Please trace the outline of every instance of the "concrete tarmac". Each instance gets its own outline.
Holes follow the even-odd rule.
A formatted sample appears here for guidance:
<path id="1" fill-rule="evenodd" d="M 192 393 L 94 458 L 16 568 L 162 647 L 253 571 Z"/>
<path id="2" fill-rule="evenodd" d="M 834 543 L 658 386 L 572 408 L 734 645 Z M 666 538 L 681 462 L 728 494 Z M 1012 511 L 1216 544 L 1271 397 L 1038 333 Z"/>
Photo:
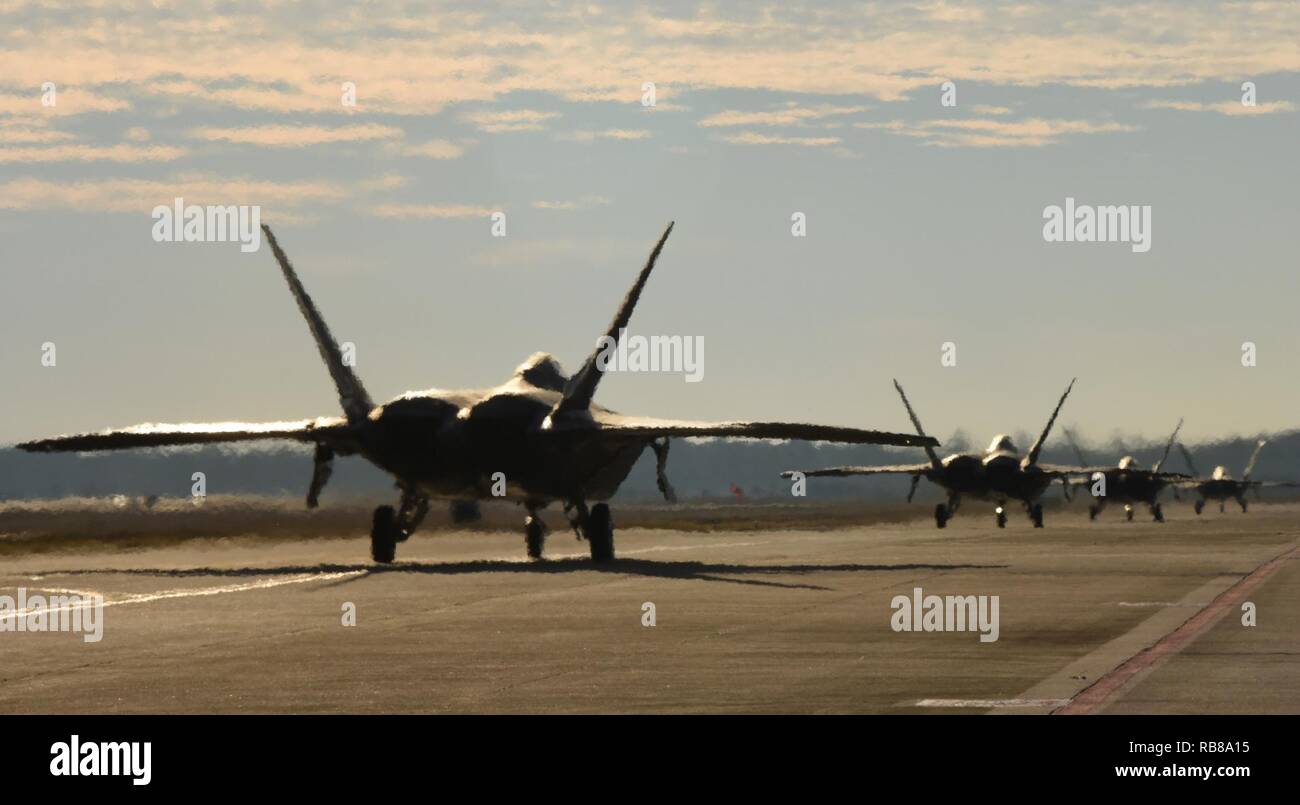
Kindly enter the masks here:
<path id="1" fill-rule="evenodd" d="M 99 593 L 104 599 L 102 640 L 87 643 L 80 634 L 18 632 L 0 631 L 0 713 L 977 713 L 1070 711 L 1158 713 L 1300 713 L 1300 552 L 1300 506 L 1279 503 L 1196 517 L 1188 505 L 1166 504 L 1168 523 L 1124 522 L 1122 511 L 1106 511 L 1095 524 L 1076 508 L 1049 511 L 1046 529 L 1033 529 L 1022 515 L 997 530 L 991 514 L 971 503 L 941 532 L 930 520 L 810 531 L 681 531 L 633 527 L 616 533 L 618 560 L 594 567 L 571 532 L 552 531 L 543 563 L 525 561 L 521 533 L 450 531 L 418 535 L 399 547 L 397 564 L 379 568 L 368 561 L 368 539 L 197 539 L 146 550 L 95 550 L 8 556 L 0 573 L 0 596 Z M 923 595 L 998 596 L 998 640 L 982 643 L 977 631 L 898 632 L 891 628 L 892 600 L 921 587 Z M 1254 603 L 1256 626 L 1242 625 L 1243 602 Z M 1219 599 L 1218 609 L 1188 623 Z"/>

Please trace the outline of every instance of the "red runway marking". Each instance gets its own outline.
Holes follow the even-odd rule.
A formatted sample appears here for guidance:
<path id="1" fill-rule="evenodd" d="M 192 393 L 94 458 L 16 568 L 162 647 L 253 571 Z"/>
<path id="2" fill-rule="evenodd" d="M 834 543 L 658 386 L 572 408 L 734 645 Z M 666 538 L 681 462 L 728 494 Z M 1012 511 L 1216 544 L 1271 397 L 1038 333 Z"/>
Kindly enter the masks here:
<path id="1" fill-rule="evenodd" d="M 1106 704 L 1140 673 L 1158 666 L 1182 650 L 1212 628 L 1231 610 L 1238 609 L 1245 598 L 1278 570 L 1284 563 L 1300 554 L 1299 545 L 1265 563 L 1222 593 L 1203 609 L 1178 628 L 1166 635 L 1154 645 L 1137 654 L 1115 668 L 1075 696 L 1070 703 L 1054 711 L 1053 714 L 1071 715 L 1090 714 Z"/>

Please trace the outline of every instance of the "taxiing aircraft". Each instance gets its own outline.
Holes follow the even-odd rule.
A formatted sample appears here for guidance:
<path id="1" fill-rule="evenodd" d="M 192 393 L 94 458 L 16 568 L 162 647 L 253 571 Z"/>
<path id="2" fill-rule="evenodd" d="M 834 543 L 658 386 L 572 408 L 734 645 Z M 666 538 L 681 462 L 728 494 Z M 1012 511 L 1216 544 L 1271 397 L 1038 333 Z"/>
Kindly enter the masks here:
<path id="1" fill-rule="evenodd" d="M 930 437 L 808 424 L 773 422 L 703 422 L 657 419 L 622 415 L 593 403 L 594 393 L 607 367 L 596 358 L 620 337 L 673 228 L 671 223 L 658 241 L 596 350 L 573 377 L 566 377 L 554 357 L 538 352 L 524 362 L 505 383 L 492 389 L 412 392 L 376 406 L 353 370 L 268 226 L 262 229 L 336 386 L 344 416 L 282 423 L 155 424 L 29 442 L 18 446 L 32 452 L 75 452 L 268 440 L 291 440 L 315 445 L 314 467 L 306 505 L 315 508 L 338 455 L 360 455 L 395 477 L 401 494 L 399 507 L 381 506 L 374 511 L 370 552 L 377 563 L 394 560 L 397 543 L 407 539 L 426 515 L 432 497 L 460 501 L 510 499 L 526 506 L 525 539 L 528 556 L 541 558 L 546 530 L 538 511 L 553 502 L 561 502 L 576 534 L 588 541 L 593 561 L 614 559 L 614 527 L 606 500 L 613 495 L 647 446 L 656 453 L 658 486 L 668 500 L 675 498 L 665 472 L 670 437 L 734 437 L 933 447 L 939 443 Z"/>
<path id="2" fill-rule="evenodd" d="M 1163 489 L 1177 482 L 1191 479 L 1187 474 L 1161 471 L 1183 423 L 1181 418 L 1168 440 L 1162 458 L 1149 470 L 1143 469 L 1132 455 L 1121 457 L 1116 467 L 1093 467 L 1082 470 L 1087 478 L 1070 481 L 1073 485 L 1086 486 L 1092 489 L 1100 490 L 1101 494 L 1093 494 L 1094 502 L 1089 504 L 1089 518 L 1094 521 L 1109 502 L 1123 502 L 1127 520 L 1132 522 L 1134 515 L 1133 503 L 1146 504 L 1155 522 L 1164 522 L 1162 507 L 1158 499 Z M 1087 465 L 1079 445 L 1070 430 L 1064 432 L 1081 466 Z M 1174 486 L 1175 496 L 1178 489 Z"/>
<path id="3" fill-rule="evenodd" d="M 943 528 L 958 509 L 963 498 L 970 497 L 994 502 L 997 527 L 1005 527 L 1007 519 L 1005 507 L 1012 500 L 1022 503 L 1035 527 L 1043 526 L 1043 509 L 1038 500 L 1052 481 L 1059 478 L 1064 482 L 1079 468 L 1059 468 L 1040 465 L 1037 460 L 1059 413 L 1074 384 L 1073 379 L 1058 402 L 1043 431 L 1025 456 L 1021 456 L 1009 436 L 997 434 L 984 454 L 966 453 L 954 454 L 940 460 L 932 446 L 924 446 L 929 463 L 921 464 L 873 466 L 846 466 L 812 470 L 783 472 L 782 478 L 793 478 L 797 472 L 806 477 L 842 477 L 862 475 L 903 474 L 913 476 L 907 499 L 910 503 L 922 477 L 944 488 L 949 496 L 947 504 L 937 503 L 934 516 L 937 528 Z M 919 436 L 925 437 L 924 430 L 901 385 L 895 380 L 894 385 Z"/>
<path id="4" fill-rule="evenodd" d="M 1210 479 L 1202 479 L 1194 464 L 1190 453 L 1180 441 L 1178 445 L 1188 467 L 1196 478 L 1185 483 L 1196 492 L 1198 498 L 1193 505 L 1197 515 L 1202 513 L 1207 500 L 1213 500 L 1219 502 L 1219 511 L 1223 513 L 1226 500 L 1234 499 L 1240 506 L 1244 514 L 1248 509 L 1246 491 L 1253 489 L 1258 497 L 1260 487 L 1295 487 L 1300 485 L 1294 482 L 1263 482 L 1250 480 L 1258 457 L 1267 440 L 1260 439 L 1257 443 L 1240 480 L 1234 480 L 1223 465 L 1218 465 L 1214 469 Z"/>

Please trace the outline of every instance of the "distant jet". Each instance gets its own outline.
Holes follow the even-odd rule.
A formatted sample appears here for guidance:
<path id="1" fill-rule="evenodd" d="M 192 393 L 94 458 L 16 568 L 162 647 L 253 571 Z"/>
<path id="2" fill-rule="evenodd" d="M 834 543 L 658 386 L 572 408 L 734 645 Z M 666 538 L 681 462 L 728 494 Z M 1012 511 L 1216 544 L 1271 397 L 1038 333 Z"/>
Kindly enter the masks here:
<path id="1" fill-rule="evenodd" d="M 1162 457 L 1150 470 L 1142 469 L 1132 455 L 1121 457 L 1116 467 L 1086 467 L 1087 463 L 1078 444 L 1070 430 L 1066 429 L 1064 433 L 1087 477 L 1071 481 L 1071 485 L 1093 487 L 1098 480 L 1104 480 L 1104 494 L 1093 496 L 1095 500 L 1089 506 L 1089 518 L 1093 521 L 1109 502 L 1123 502 L 1127 520 L 1132 522 L 1134 515 L 1133 504 L 1138 503 L 1146 504 L 1155 522 L 1164 522 L 1162 507 L 1157 498 L 1166 487 L 1192 477 L 1183 473 L 1162 472 L 1161 468 L 1166 460 L 1183 423 L 1181 418 L 1168 440 Z M 1177 496 L 1177 486 L 1173 491 Z"/>
<path id="2" fill-rule="evenodd" d="M 1195 514 L 1201 514 L 1207 500 L 1218 500 L 1220 513 L 1224 511 L 1226 501 L 1233 498 L 1240 506 L 1244 514 L 1248 508 L 1245 496 L 1248 490 L 1254 489 L 1258 497 L 1258 489 L 1265 486 L 1272 487 L 1295 487 L 1300 485 L 1294 482 L 1269 482 L 1251 481 L 1250 477 L 1262 448 L 1267 444 L 1267 440 L 1260 439 L 1257 443 L 1240 480 L 1234 480 L 1223 465 L 1217 465 L 1209 480 L 1201 478 L 1189 452 L 1181 442 L 1178 445 L 1188 467 L 1196 478 L 1185 483 L 1197 492 L 1198 498 L 1194 505 Z"/>
<path id="3" fill-rule="evenodd" d="M 675 497 L 665 473 L 669 437 L 736 437 L 932 447 L 938 443 L 930 437 L 807 424 L 771 422 L 695 422 L 623 416 L 591 402 L 606 368 L 597 358 L 619 339 L 673 227 L 668 225 L 603 337 L 577 374 L 566 378 L 554 357 L 538 352 L 524 362 L 505 383 L 492 389 L 412 392 L 377 407 L 352 369 L 268 226 L 262 229 L 335 384 L 345 416 L 283 423 L 157 424 L 28 442 L 18 447 L 31 452 L 74 452 L 283 439 L 315 444 L 314 470 L 306 502 L 313 509 L 331 473 L 335 455 L 360 455 L 395 477 L 401 493 L 399 508 L 381 506 L 374 510 L 370 548 L 374 561 L 386 563 L 395 559 L 396 544 L 409 538 L 428 512 L 431 497 L 467 501 L 505 498 L 526 506 L 525 539 L 528 557 L 541 558 L 546 529 L 537 513 L 552 502 L 561 502 L 572 528 L 588 541 L 593 562 L 614 559 L 613 522 L 606 502 L 618 488 L 647 446 L 656 453 L 658 488 L 671 502 Z M 447 348 L 471 348 L 471 334 L 463 334 Z"/>
<path id="4" fill-rule="evenodd" d="M 997 434 L 984 454 L 967 453 L 950 455 L 941 461 L 932 446 L 924 446 L 929 464 L 870 466 L 846 466 L 799 472 L 806 477 L 842 477 L 859 475 L 904 474 L 913 476 L 907 499 L 912 500 L 919 481 L 923 477 L 947 490 L 949 502 L 936 504 L 934 516 L 937 528 L 943 528 L 958 509 L 963 497 L 971 497 L 996 503 L 995 514 L 998 527 L 1005 527 L 1007 519 L 1005 507 L 1011 499 L 1022 503 L 1035 527 L 1043 527 L 1043 509 L 1038 500 L 1053 480 L 1060 478 L 1064 486 L 1069 474 L 1079 472 L 1079 468 L 1046 467 L 1038 464 L 1039 455 L 1061 408 L 1073 387 L 1073 379 L 1058 402 L 1043 431 L 1026 456 L 1021 457 L 1008 435 Z M 894 384 L 919 436 L 925 437 L 922 426 L 900 384 L 895 379 Z M 795 470 L 782 473 L 783 478 L 794 478 Z"/>

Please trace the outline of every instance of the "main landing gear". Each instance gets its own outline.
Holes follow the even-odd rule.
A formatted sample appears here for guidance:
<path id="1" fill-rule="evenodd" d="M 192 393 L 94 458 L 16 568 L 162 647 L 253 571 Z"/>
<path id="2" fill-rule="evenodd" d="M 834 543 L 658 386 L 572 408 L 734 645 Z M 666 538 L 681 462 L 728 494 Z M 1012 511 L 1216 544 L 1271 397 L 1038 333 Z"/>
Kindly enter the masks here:
<path id="1" fill-rule="evenodd" d="M 429 498 L 413 493 L 408 490 L 403 492 L 399 511 L 390 506 L 381 506 L 375 509 L 372 520 L 371 547 L 372 559 L 376 562 L 386 564 L 394 561 L 397 543 L 405 541 L 416 530 L 429 511 Z"/>
<path id="2" fill-rule="evenodd" d="M 1042 504 L 1038 503 L 1029 504 L 1028 510 L 1030 518 L 1034 528 L 1043 528 L 1043 511 Z"/>
<path id="3" fill-rule="evenodd" d="M 960 498 L 955 496 L 950 496 L 946 506 L 942 503 L 936 504 L 934 515 L 937 528 L 945 528 L 948 521 L 954 516 L 958 509 L 960 504 Z"/>
<path id="4" fill-rule="evenodd" d="M 613 520 L 607 503 L 598 503 L 589 508 L 584 501 L 573 501 L 565 505 L 564 512 L 577 537 L 588 542 L 592 561 L 598 563 L 611 562 L 615 557 Z M 530 515 L 526 521 L 526 540 L 529 558 L 541 559 L 541 534 L 545 529 L 536 513 L 536 506 L 529 506 Z"/>
<path id="5" fill-rule="evenodd" d="M 998 505 L 995 510 L 997 528 L 1006 528 L 1007 516 L 1003 505 Z"/>

